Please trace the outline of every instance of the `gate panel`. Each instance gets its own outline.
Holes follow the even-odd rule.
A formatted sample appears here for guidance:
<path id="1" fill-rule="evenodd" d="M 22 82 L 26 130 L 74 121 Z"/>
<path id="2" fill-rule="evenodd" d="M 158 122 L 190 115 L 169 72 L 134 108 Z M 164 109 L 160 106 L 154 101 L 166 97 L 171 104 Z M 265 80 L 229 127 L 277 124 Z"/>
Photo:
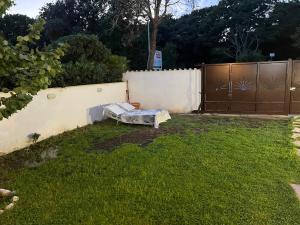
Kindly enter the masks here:
<path id="1" fill-rule="evenodd" d="M 256 95 L 257 73 L 258 69 L 257 62 L 253 64 L 233 64 L 231 70 L 231 76 L 232 91 L 231 106 L 230 111 L 234 113 L 254 113 L 256 109 Z"/>
<path id="2" fill-rule="evenodd" d="M 229 90 L 229 73 L 230 67 L 227 63 L 222 65 L 207 65 L 205 68 L 205 103 L 205 111 L 210 112 L 228 112 L 229 106 L 229 96 L 228 98 Z"/>
<path id="3" fill-rule="evenodd" d="M 300 114 L 300 61 L 294 61 L 293 66 L 292 86 L 291 89 L 291 114 Z"/>
<path id="4" fill-rule="evenodd" d="M 278 114 L 285 114 L 285 104 L 286 88 L 287 72 L 287 68 L 288 62 L 273 62 L 271 63 L 260 63 L 259 66 L 258 93 L 257 91 L 257 113 Z"/>
<path id="5" fill-rule="evenodd" d="M 205 65 L 204 92 L 205 96 L 204 103 L 204 109 L 206 112 L 227 113 L 245 113 L 249 114 L 253 113 L 264 114 L 289 114 L 292 61 L 290 59 L 289 61 L 253 63 L 243 63 L 225 64 Z M 292 100 L 292 106 L 291 106 L 293 113 L 300 113 L 300 61 L 294 62 L 294 84 L 297 90 L 293 93 Z"/>

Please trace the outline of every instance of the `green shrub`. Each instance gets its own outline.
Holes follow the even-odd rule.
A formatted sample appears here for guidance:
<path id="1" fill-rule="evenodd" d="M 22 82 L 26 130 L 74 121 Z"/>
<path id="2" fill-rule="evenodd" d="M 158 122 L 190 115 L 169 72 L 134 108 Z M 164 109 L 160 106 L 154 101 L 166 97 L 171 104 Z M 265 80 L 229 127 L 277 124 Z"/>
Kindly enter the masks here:
<path id="1" fill-rule="evenodd" d="M 110 50 L 103 45 L 95 35 L 78 34 L 76 35 L 72 35 L 61 38 L 52 45 L 56 47 L 58 43 L 64 43 L 69 46 L 65 55 L 62 59 L 63 65 L 63 69 L 59 76 L 55 80 L 52 85 L 54 87 L 59 87 L 79 85 L 102 83 L 115 82 L 121 81 L 122 75 L 127 69 L 127 58 L 113 55 Z"/>
<path id="2" fill-rule="evenodd" d="M 109 74 L 104 78 L 104 82 L 112 82 L 121 81 L 122 77 L 122 74 L 126 71 L 128 67 L 127 66 L 128 61 L 127 60 L 125 57 L 121 57 L 116 55 L 110 55 L 105 61 L 105 65 L 107 66 Z"/>
<path id="3" fill-rule="evenodd" d="M 70 62 L 63 65 L 63 70 L 60 75 L 55 80 L 52 85 L 53 86 L 58 86 L 62 87 L 67 86 L 74 86 L 83 84 L 104 83 L 106 79 L 104 78 L 108 76 L 108 68 L 104 64 L 91 61 L 90 61 L 85 58 L 80 58 L 78 61 L 74 62 Z"/>

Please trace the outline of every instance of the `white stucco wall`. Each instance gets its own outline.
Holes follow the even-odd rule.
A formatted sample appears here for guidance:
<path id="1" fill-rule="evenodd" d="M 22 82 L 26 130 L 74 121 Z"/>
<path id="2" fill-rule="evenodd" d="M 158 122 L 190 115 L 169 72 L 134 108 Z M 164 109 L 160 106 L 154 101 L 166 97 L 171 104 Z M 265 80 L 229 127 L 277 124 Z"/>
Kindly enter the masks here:
<path id="1" fill-rule="evenodd" d="M 193 69 L 188 70 L 176 70 L 154 71 L 137 71 L 128 72 L 123 75 L 123 80 L 128 82 L 129 96 L 130 102 L 140 102 L 143 109 L 166 109 L 173 113 L 187 113 L 198 109 L 198 108 L 201 103 L 201 70 Z"/>
<path id="2" fill-rule="evenodd" d="M 51 136 L 56 135 L 75 128 L 89 124 L 95 121 L 101 120 L 101 110 L 99 106 L 103 104 L 122 102 L 127 102 L 127 93 L 126 95 L 127 85 L 125 81 L 121 83 L 117 83 L 81 86 L 62 88 L 49 89 L 41 91 L 33 100 L 27 107 L 7 119 L 0 121 L 0 155 L 9 153 L 21 148 L 28 146 L 31 142 L 28 136 L 33 133 L 37 133 L 41 134 L 40 141 Z"/>

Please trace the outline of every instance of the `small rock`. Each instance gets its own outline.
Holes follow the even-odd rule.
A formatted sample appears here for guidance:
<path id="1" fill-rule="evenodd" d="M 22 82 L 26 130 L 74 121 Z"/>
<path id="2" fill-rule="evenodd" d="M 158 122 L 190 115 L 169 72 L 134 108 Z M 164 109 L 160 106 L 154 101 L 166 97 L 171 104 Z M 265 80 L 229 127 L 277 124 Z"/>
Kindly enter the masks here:
<path id="1" fill-rule="evenodd" d="M 3 197 L 12 197 L 14 194 L 15 193 L 9 190 L 4 189 L 0 189 L 0 196 Z"/>
<path id="2" fill-rule="evenodd" d="M 41 153 L 41 159 L 44 160 L 49 160 L 57 158 L 58 152 L 59 150 L 56 148 L 51 148 Z"/>
<path id="3" fill-rule="evenodd" d="M 12 199 L 13 204 L 14 203 L 18 201 L 19 201 L 19 197 L 18 196 L 14 196 Z"/>
<path id="4" fill-rule="evenodd" d="M 4 213 L 4 212 L 5 211 L 0 209 L 0 215 Z"/>
<path id="5" fill-rule="evenodd" d="M 299 120 L 300 118 L 300 116 L 297 115 L 292 118 L 295 120 Z"/>
<path id="6" fill-rule="evenodd" d="M 4 210 L 9 210 L 13 209 L 13 208 L 15 204 L 13 203 L 11 203 L 5 207 Z"/>
<path id="7" fill-rule="evenodd" d="M 292 136 L 293 139 L 299 139 L 300 137 L 300 133 L 294 133 Z"/>
<path id="8" fill-rule="evenodd" d="M 295 192 L 298 198 L 300 199 L 300 185 L 298 184 L 291 184 L 291 186 Z"/>
<path id="9" fill-rule="evenodd" d="M 300 148 L 300 141 L 294 141 L 295 146 Z"/>
<path id="10" fill-rule="evenodd" d="M 294 128 L 293 131 L 293 133 L 300 133 L 300 128 Z"/>
<path id="11" fill-rule="evenodd" d="M 26 161 L 24 165 L 29 168 L 35 168 L 40 166 L 44 163 L 42 162 L 30 161 Z"/>

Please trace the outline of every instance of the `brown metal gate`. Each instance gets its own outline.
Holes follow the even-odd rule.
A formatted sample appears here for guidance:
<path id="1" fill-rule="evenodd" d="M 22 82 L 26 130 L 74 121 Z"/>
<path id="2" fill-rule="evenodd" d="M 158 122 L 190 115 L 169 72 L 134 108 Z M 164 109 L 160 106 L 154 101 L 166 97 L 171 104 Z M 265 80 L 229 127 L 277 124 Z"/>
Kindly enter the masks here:
<path id="1" fill-rule="evenodd" d="M 300 114 L 300 61 L 293 61 L 293 65 L 292 80 L 291 89 L 290 87 L 291 92 L 291 96 L 290 111 L 291 114 Z"/>
<path id="2" fill-rule="evenodd" d="M 290 60 L 288 61 L 265 62 L 251 63 L 217 64 L 209 65 L 204 65 L 204 101 L 203 108 L 205 112 L 218 113 L 236 113 L 259 114 L 300 114 L 300 61 L 294 61 Z"/>

